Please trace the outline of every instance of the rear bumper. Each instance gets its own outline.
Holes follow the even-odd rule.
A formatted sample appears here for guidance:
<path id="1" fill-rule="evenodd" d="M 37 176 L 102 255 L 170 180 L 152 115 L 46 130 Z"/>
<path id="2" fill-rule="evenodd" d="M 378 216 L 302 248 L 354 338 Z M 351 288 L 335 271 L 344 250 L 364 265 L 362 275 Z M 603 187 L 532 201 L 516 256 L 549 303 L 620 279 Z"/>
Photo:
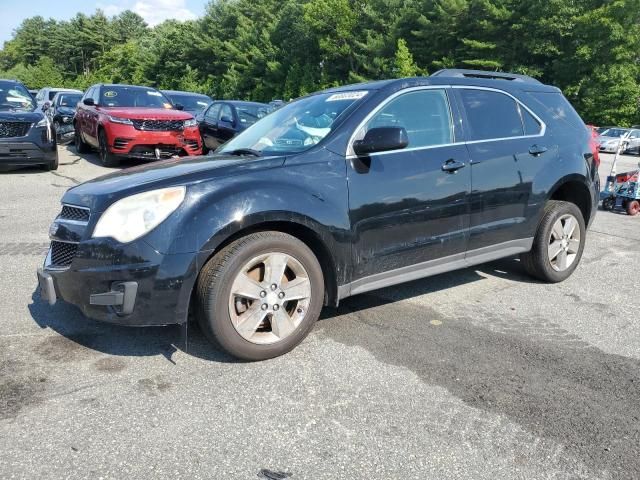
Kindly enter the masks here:
<path id="1" fill-rule="evenodd" d="M 37 273 L 42 298 L 50 304 L 54 304 L 59 300 L 75 305 L 88 317 L 99 321 L 130 326 L 152 326 L 185 323 L 187 317 L 191 291 L 196 274 L 196 254 L 161 255 L 143 241 L 121 246 L 109 239 L 98 239 L 79 244 L 76 256 L 67 269 L 51 268 L 48 256 L 44 266 Z"/>
<path id="2" fill-rule="evenodd" d="M 199 130 L 195 127 L 189 128 L 179 131 L 145 131 L 137 130 L 132 126 L 110 124 L 106 130 L 110 152 L 118 157 L 149 159 L 164 159 L 176 156 L 194 156 L 202 154 L 202 142 Z"/>

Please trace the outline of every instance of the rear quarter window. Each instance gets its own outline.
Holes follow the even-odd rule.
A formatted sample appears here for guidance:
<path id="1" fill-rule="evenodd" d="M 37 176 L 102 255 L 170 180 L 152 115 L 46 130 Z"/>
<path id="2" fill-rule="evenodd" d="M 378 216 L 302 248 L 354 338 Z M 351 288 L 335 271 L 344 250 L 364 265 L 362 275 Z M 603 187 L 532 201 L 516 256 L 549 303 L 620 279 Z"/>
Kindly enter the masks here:
<path id="1" fill-rule="evenodd" d="M 576 129 L 581 130 L 587 129 L 585 123 L 566 98 L 560 92 L 528 92 L 539 106 L 543 108 L 554 120 L 567 124 Z"/>

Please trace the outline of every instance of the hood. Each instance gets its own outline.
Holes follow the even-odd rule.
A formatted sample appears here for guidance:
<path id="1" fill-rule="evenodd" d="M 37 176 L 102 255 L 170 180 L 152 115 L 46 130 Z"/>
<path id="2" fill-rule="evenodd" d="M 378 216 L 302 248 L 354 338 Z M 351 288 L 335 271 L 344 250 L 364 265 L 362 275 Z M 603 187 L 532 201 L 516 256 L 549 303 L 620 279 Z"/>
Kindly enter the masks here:
<path id="1" fill-rule="evenodd" d="M 284 163 L 285 157 L 264 157 L 262 158 L 216 155 L 212 156 L 191 157 L 187 159 L 174 159 L 151 163 L 123 170 L 94 179 L 70 189 L 64 195 L 62 201 L 69 204 L 88 207 L 94 212 L 103 212 L 110 204 L 119 199 L 137 193 L 172 186 L 183 185 L 187 186 L 224 177 L 237 175 L 245 172 L 279 167 Z"/>
<path id="2" fill-rule="evenodd" d="M 22 112 L 0 111 L 0 121 L 25 122 L 32 123 L 36 123 L 40 121 L 44 117 L 43 113 L 38 111 L 30 112 Z"/>
<path id="3" fill-rule="evenodd" d="M 100 107 L 99 110 L 108 115 L 123 118 L 145 120 L 143 119 L 164 120 L 187 120 L 193 118 L 193 115 L 187 112 L 170 109 L 154 108 L 141 108 L 133 107 L 129 108 L 121 107 Z"/>

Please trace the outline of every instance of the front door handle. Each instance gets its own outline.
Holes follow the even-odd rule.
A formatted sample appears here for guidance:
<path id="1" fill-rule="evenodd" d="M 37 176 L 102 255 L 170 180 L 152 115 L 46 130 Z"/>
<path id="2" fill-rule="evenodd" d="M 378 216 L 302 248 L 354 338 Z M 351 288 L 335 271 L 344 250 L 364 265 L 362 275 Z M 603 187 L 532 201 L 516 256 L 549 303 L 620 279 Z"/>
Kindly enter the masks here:
<path id="1" fill-rule="evenodd" d="M 529 150 L 529 153 L 534 156 L 539 156 L 543 154 L 548 151 L 547 147 L 538 145 L 537 144 L 532 146 L 531 146 Z"/>
<path id="2" fill-rule="evenodd" d="M 466 165 L 464 162 L 460 162 L 453 159 L 450 159 L 445 162 L 442 166 L 442 171 L 449 173 L 455 173 L 459 170 L 465 167 Z"/>

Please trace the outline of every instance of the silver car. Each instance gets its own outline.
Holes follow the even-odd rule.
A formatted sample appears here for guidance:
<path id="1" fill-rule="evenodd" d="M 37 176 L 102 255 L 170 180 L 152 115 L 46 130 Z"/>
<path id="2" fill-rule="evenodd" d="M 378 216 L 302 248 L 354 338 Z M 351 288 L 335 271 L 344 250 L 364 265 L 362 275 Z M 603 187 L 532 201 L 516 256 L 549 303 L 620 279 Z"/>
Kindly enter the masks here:
<path id="1" fill-rule="evenodd" d="M 614 127 L 605 130 L 597 137 L 596 142 L 598 144 L 600 152 L 613 153 L 617 153 L 619 147 L 623 137 L 628 136 L 630 142 L 634 140 L 639 143 L 633 145 L 636 147 L 640 144 L 639 140 L 640 138 L 640 130 L 634 130 L 623 128 Z"/>

